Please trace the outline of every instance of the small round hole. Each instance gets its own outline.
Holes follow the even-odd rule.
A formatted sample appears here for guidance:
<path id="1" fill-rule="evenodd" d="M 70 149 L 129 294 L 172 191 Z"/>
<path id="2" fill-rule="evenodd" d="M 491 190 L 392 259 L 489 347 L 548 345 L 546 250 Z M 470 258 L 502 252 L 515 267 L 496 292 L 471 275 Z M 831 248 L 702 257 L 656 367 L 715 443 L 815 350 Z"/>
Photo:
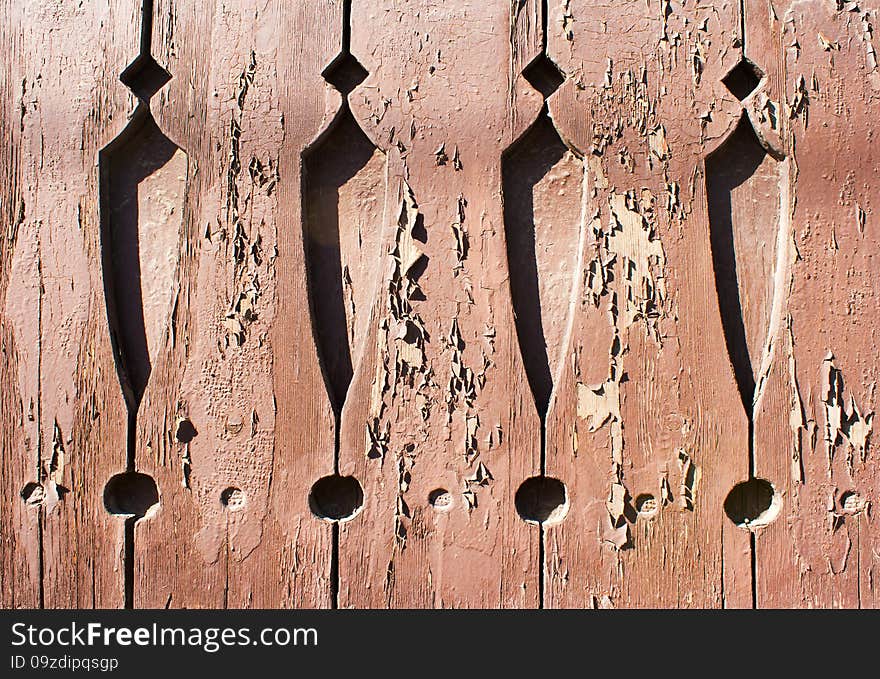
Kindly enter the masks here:
<path id="1" fill-rule="evenodd" d="M 429 492 L 428 501 L 433 508 L 437 511 L 442 512 L 448 511 L 452 506 L 453 502 L 453 498 L 451 494 L 447 489 L 439 488 Z"/>
<path id="2" fill-rule="evenodd" d="M 157 486 L 153 478 L 146 474 L 135 472 L 127 472 L 113 475 L 104 487 L 103 499 L 105 508 L 110 514 L 121 516 L 140 518 L 146 517 L 158 508 L 159 502 L 159 494 Z"/>
<path id="3" fill-rule="evenodd" d="M 780 512 L 782 503 L 781 497 L 770 482 L 764 479 L 752 479 L 736 485 L 729 493 L 724 504 L 724 510 L 729 519 L 739 527 L 748 530 L 753 530 L 766 526 L 777 518 Z"/>
<path id="4" fill-rule="evenodd" d="M 515 494 L 515 507 L 520 517 L 528 523 L 551 525 L 561 522 L 566 516 L 569 506 L 567 490 L 564 484 L 556 478 L 537 476 L 528 479 L 523 482 Z"/>
<path id="5" fill-rule="evenodd" d="M 332 522 L 341 522 L 349 520 L 355 517 L 363 507 L 364 497 L 362 487 L 355 477 L 351 476 L 330 475 L 320 479 L 313 485 L 309 495 L 309 505 L 312 512 L 318 518 Z"/>
<path id="6" fill-rule="evenodd" d="M 199 434 L 192 422 L 186 418 L 182 418 L 178 420 L 175 435 L 176 440 L 181 443 L 189 443 Z"/>
<path id="7" fill-rule="evenodd" d="M 21 498 L 27 505 L 34 506 L 42 504 L 45 498 L 45 489 L 40 483 L 30 482 L 23 487 L 20 493 Z"/>
<path id="8" fill-rule="evenodd" d="M 230 511 L 239 511 L 245 506 L 245 495 L 242 490 L 236 487 L 229 487 L 222 491 L 220 498 L 221 504 Z"/>
<path id="9" fill-rule="evenodd" d="M 659 509 L 659 504 L 656 498 L 650 494 L 644 493 L 639 495 L 635 498 L 634 505 L 638 515 L 644 518 L 653 518 L 657 513 Z"/>

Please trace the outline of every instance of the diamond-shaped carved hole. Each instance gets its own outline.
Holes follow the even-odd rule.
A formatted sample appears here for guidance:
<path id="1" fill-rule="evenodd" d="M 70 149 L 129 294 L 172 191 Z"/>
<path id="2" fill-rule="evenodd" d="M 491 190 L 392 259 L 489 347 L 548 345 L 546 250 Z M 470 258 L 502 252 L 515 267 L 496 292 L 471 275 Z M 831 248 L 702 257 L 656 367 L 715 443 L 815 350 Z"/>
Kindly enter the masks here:
<path id="1" fill-rule="evenodd" d="M 533 61 L 523 70 L 522 75 L 529 83 L 533 88 L 541 93 L 545 100 L 549 98 L 563 83 L 565 79 L 563 75 L 551 59 L 544 54 L 542 54 Z"/>
<path id="2" fill-rule="evenodd" d="M 136 96 L 143 100 L 148 100 L 166 84 L 170 81 L 172 76 L 154 60 L 152 56 L 142 54 L 133 61 L 120 75 L 121 82 L 131 89 Z"/>
<path id="3" fill-rule="evenodd" d="M 322 73 L 323 78 L 345 96 L 346 96 L 365 80 L 368 74 L 366 70 L 352 54 L 346 53 L 345 55 L 335 60 Z"/>
<path id="4" fill-rule="evenodd" d="M 747 97 L 756 89 L 763 75 L 757 67 L 748 60 L 743 59 L 721 80 L 727 88 L 739 101 L 743 101 Z"/>

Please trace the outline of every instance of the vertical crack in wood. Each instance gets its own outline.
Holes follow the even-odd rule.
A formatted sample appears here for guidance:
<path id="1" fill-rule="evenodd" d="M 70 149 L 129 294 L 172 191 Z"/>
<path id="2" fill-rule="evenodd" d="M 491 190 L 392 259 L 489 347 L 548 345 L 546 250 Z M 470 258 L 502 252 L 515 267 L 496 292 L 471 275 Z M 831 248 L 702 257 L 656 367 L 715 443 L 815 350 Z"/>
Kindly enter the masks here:
<path id="1" fill-rule="evenodd" d="M 344 0 L 342 10 L 342 38 L 340 51 L 321 76 L 340 93 L 343 101 L 331 124 L 302 154 L 303 236 L 312 332 L 335 420 L 334 473 L 339 474 L 341 416 L 371 315 L 379 260 L 386 164 L 384 155 L 368 138 L 350 110 L 348 96 L 369 74 L 350 52 L 351 28 L 351 1 Z M 333 524 L 330 581 L 332 608 L 338 608 L 339 584 L 339 525 Z"/>
<path id="2" fill-rule="evenodd" d="M 116 366 L 128 413 L 126 462 L 125 471 L 112 477 L 104 488 L 105 509 L 124 518 L 124 607 L 132 608 L 134 595 L 135 523 L 158 506 L 158 490 L 154 480 L 146 474 L 137 473 L 136 448 L 138 411 L 152 371 L 153 363 L 164 343 L 168 315 L 171 310 L 188 173 L 187 155 L 160 130 L 150 111 L 150 98 L 170 80 L 170 75 L 156 63 L 151 54 L 153 0 L 143 0 L 139 54 L 119 77 L 138 99 L 138 104 L 125 129 L 99 153 L 100 205 L 102 265 L 109 327 Z"/>

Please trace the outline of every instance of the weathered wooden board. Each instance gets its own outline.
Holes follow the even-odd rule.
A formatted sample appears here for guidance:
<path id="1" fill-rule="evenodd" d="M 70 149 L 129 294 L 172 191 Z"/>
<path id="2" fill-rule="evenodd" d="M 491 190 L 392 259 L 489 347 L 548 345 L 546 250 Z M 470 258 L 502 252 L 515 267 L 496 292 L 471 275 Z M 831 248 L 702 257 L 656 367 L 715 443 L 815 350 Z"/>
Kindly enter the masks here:
<path id="1" fill-rule="evenodd" d="M 3 544 L 3 598 L 8 605 L 59 607 L 121 606 L 123 602 L 123 523 L 104 511 L 102 490 L 110 470 L 124 469 L 126 453 L 126 415 L 113 361 L 103 292 L 96 164 L 99 149 L 122 128 L 131 101 L 115 77 L 125 67 L 125 51 L 136 44 L 140 5 L 135 2 L 101 2 L 85 4 L 5 2 L 2 11 L 4 137 L 2 206 L 5 223 L 2 260 L 3 414 L 3 469 L 4 499 L 0 522 Z"/>
<path id="2" fill-rule="evenodd" d="M 460 2 L 447 4 L 378 1 L 353 4 L 351 52 L 369 75 L 349 97 L 355 118 L 376 146 L 387 155 L 388 175 L 382 243 L 372 307 L 361 310 L 371 318 L 342 414 L 339 459 L 340 473 L 362 479 L 366 499 L 360 516 L 340 526 L 339 607 L 534 607 L 539 604 L 538 531 L 519 520 L 513 505 L 517 485 L 540 472 L 539 424 L 518 350 L 507 279 L 501 187 L 501 153 L 531 122 L 541 101 L 511 77 L 511 67 L 527 63 L 534 52 L 535 7 L 527 2 L 520 17 L 511 17 L 507 3 Z"/>
<path id="3" fill-rule="evenodd" d="M 726 492 L 740 479 L 748 478 L 748 424 L 737 395 L 737 386 L 728 359 L 715 286 L 705 160 L 735 129 L 743 109 L 721 80 L 741 59 L 739 8 L 734 2 L 709 7 L 660 4 L 648 10 L 642 2 L 626 2 L 607 7 L 568 1 L 552 7 L 548 27 L 549 54 L 568 78 L 550 101 L 550 114 L 562 138 L 583 158 L 586 192 L 581 223 L 585 243 L 567 357 L 548 420 L 547 472 L 568 484 L 571 508 L 565 521 L 547 529 L 547 606 L 717 606 L 750 604 L 749 543 L 726 521 L 722 508 Z"/>
<path id="4" fill-rule="evenodd" d="M 153 104 L 159 126 L 189 156 L 183 228 L 174 238 L 178 261 L 171 302 L 163 321 L 171 323 L 137 422 L 137 467 L 154 476 L 162 492 L 161 508 L 155 516 L 138 524 L 135 537 L 135 605 L 155 607 L 329 607 L 332 602 L 331 528 L 315 519 L 309 510 L 308 493 L 313 481 L 334 469 L 334 437 L 332 413 L 311 334 L 304 259 L 300 171 L 302 151 L 334 118 L 339 98 L 324 88 L 320 73 L 341 50 L 341 31 L 325 30 L 341 23 L 342 3 L 226 2 L 156 2 L 152 54 L 174 77 Z"/>
<path id="5" fill-rule="evenodd" d="M 878 204 L 880 80 L 875 45 L 877 2 L 725 0 L 719 3 L 557 0 L 431 2 L 427 0 L 102 0 L 90 3 L 11 0 L 0 5 L 0 137 L 0 398 L 0 606 L 17 607 L 874 607 L 878 602 L 877 462 L 871 438 L 876 395 Z"/>
<path id="6" fill-rule="evenodd" d="M 877 144 L 880 80 L 874 43 L 878 14 L 877 2 L 829 3 L 778 3 L 776 49 L 781 50 L 785 85 L 781 110 L 788 123 L 789 185 L 791 193 L 786 218 L 784 275 L 778 278 L 782 300 L 775 330 L 776 357 L 768 374 L 762 410 L 756 421 L 756 474 L 771 481 L 779 498 L 779 518 L 756 537 L 757 606 L 770 607 L 873 607 L 877 605 L 878 534 L 876 514 L 878 468 L 871 435 L 877 381 L 876 322 L 880 293 L 875 273 L 878 244 L 877 206 L 880 201 L 880 157 Z"/>

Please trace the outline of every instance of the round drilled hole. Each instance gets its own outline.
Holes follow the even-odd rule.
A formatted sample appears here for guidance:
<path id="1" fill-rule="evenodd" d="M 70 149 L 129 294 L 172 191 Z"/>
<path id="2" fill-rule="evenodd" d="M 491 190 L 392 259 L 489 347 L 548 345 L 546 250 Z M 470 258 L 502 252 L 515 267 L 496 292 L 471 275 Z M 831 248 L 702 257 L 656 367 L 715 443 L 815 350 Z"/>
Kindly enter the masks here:
<path id="1" fill-rule="evenodd" d="M 724 510 L 729 519 L 740 528 L 752 530 L 766 526 L 777 518 L 781 509 L 782 499 L 770 482 L 764 479 L 755 478 L 738 484 L 729 493 L 724 504 Z"/>
<path id="2" fill-rule="evenodd" d="M 656 498 L 650 494 L 644 493 L 636 496 L 634 503 L 635 508 L 639 516 L 645 518 L 653 518 L 657 513 L 659 509 L 659 504 Z"/>
<path id="3" fill-rule="evenodd" d="M 159 494 L 157 486 L 153 478 L 146 474 L 135 472 L 127 472 L 113 475 L 104 487 L 103 499 L 105 508 L 111 514 L 120 516 L 140 518 L 147 516 L 157 509 L 159 504 Z"/>
<path id="4" fill-rule="evenodd" d="M 309 495 L 309 505 L 313 514 L 321 519 L 333 522 L 342 522 L 354 518 L 363 507 L 364 497 L 361 485 L 353 476 L 330 475 L 320 479 L 313 485 Z"/>
<path id="5" fill-rule="evenodd" d="M 538 476 L 527 479 L 523 482 L 515 494 L 515 506 L 520 518 L 529 523 L 551 525 L 561 522 L 566 516 L 569 506 L 567 490 L 564 484 L 559 480 L 551 477 Z"/>
<path id="6" fill-rule="evenodd" d="M 221 504 L 230 511 L 239 511 L 245 506 L 245 495 L 243 491 L 236 487 L 228 487 L 222 491 L 220 498 Z"/>
<path id="7" fill-rule="evenodd" d="M 32 506 L 41 505 L 45 498 L 45 492 L 44 488 L 40 483 L 30 482 L 25 485 L 20 492 L 20 495 L 25 504 Z"/>
<path id="8" fill-rule="evenodd" d="M 443 512 L 447 511 L 452 508 L 453 500 L 452 494 L 447 490 L 443 488 L 439 488 L 430 492 L 428 496 L 428 502 L 436 511 Z"/>
<path id="9" fill-rule="evenodd" d="M 178 420 L 175 435 L 176 440 L 181 443 L 189 443 L 199 434 L 192 422 L 186 418 L 182 418 Z"/>

